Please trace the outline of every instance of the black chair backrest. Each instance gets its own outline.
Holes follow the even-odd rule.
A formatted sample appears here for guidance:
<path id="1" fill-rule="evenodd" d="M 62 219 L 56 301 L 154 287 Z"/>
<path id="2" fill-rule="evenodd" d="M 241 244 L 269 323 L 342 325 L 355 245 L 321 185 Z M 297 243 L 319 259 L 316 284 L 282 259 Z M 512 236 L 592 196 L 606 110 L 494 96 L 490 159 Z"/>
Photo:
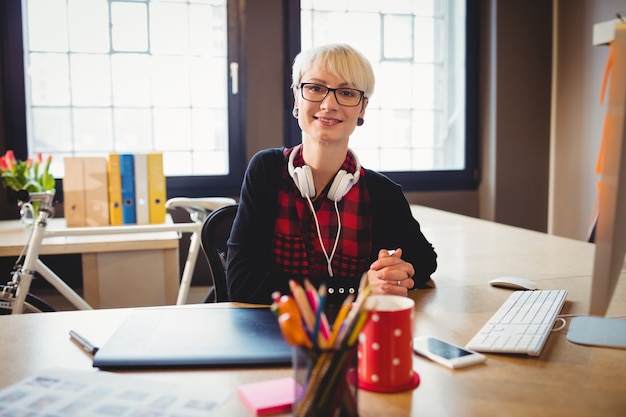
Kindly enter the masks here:
<path id="1" fill-rule="evenodd" d="M 226 283 L 226 266 L 227 242 L 237 210 L 237 205 L 231 205 L 222 207 L 210 213 L 205 220 L 201 232 L 201 244 L 209 265 L 213 278 L 213 288 L 208 295 L 205 302 L 224 302 L 229 300 Z"/>

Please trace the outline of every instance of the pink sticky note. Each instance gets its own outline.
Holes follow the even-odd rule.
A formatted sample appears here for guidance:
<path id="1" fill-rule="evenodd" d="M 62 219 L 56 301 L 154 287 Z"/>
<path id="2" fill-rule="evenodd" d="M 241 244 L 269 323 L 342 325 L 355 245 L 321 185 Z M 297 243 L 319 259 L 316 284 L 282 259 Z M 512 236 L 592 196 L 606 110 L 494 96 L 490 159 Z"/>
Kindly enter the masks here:
<path id="1" fill-rule="evenodd" d="M 256 415 L 290 411 L 295 398 L 295 380 L 291 377 L 262 381 L 240 385 L 237 390 L 240 398 L 245 405 Z"/>

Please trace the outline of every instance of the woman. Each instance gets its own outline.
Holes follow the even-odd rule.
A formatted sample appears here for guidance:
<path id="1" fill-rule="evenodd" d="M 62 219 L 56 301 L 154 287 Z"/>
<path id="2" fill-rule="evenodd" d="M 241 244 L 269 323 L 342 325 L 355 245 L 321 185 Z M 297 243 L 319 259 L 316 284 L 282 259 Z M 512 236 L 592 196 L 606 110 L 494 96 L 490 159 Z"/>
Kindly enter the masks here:
<path id="1" fill-rule="evenodd" d="M 308 280 L 318 287 L 323 281 L 328 287 L 328 303 L 337 304 L 358 288 L 364 271 L 374 294 L 407 295 L 408 290 L 425 283 L 436 268 L 436 255 L 432 246 L 421 233 L 419 224 L 412 216 L 408 203 L 400 187 L 383 175 L 360 166 L 357 156 L 349 148 L 349 138 L 356 127 L 363 124 L 367 105 L 374 88 L 374 75 L 370 64 L 364 56 L 348 45 L 334 44 L 320 47 L 299 54 L 294 61 L 292 74 L 294 101 L 293 113 L 303 133 L 302 144 L 290 149 L 269 149 L 258 152 L 250 161 L 242 186 L 239 207 L 228 244 L 227 281 L 229 296 L 232 301 L 271 304 L 273 292 L 289 293 L 289 279 Z"/>

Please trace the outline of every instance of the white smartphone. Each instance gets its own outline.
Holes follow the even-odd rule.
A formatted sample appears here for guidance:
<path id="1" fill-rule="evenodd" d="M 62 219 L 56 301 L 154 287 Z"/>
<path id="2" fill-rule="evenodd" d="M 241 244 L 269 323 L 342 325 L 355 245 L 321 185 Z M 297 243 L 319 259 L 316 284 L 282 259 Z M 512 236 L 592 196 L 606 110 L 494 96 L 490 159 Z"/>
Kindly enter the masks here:
<path id="1" fill-rule="evenodd" d="M 481 363 L 486 361 L 486 356 L 477 352 L 469 350 L 436 337 L 430 336 L 423 336 L 413 338 L 413 349 L 416 353 L 426 357 L 438 363 L 453 369 L 461 368 Z"/>

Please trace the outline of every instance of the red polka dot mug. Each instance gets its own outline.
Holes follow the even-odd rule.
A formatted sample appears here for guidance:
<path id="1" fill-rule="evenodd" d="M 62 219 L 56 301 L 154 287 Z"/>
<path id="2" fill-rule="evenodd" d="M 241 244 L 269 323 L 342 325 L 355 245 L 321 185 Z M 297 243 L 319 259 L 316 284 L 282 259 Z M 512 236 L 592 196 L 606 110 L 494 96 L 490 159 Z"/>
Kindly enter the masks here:
<path id="1" fill-rule="evenodd" d="M 419 376 L 413 369 L 412 335 L 414 311 L 414 301 L 407 297 L 388 295 L 372 295 L 365 301 L 365 307 L 370 313 L 370 318 L 359 335 L 358 356 L 358 371 L 359 389 L 381 392 L 398 392 L 413 389 L 419 384 Z"/>

